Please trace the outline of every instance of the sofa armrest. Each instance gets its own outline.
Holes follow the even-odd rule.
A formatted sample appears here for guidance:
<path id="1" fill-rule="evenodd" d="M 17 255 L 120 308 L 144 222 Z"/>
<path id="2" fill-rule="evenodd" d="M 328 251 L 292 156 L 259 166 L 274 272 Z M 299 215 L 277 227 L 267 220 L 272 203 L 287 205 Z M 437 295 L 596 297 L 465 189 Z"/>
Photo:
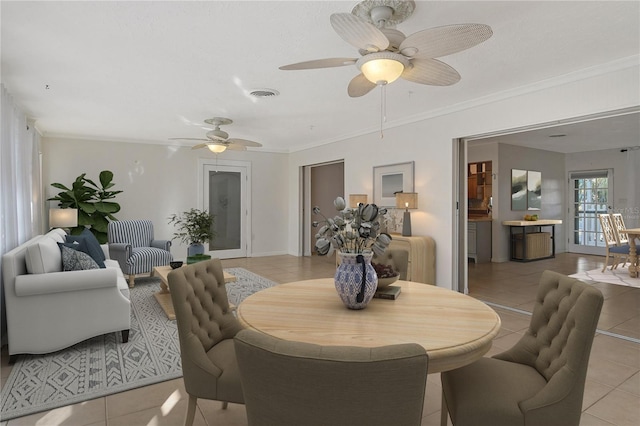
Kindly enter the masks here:
<path id="1" fill-rule="evenodd" d="M 105 259 L 110 259 L 109 246 L 108 244 L 101 244 L 100 246 L 105 257 Z"/>
<path id="2" fill-rule="evenodd" d="M 158 248 L 168 251 L 170 251 L 171 244 L 171 240 L 152 240 L 150 244 L 151 247 Z"/>
<path id="3" fill-rule="evenodd" d="M 117 261 L 121 269 L 125 274 L 128 270 L 126 267 L 126 263 L 132 253 L 132 248 L 131 244 L 125 243 L 108 243 L 109 249 L 110 258 Z"/>
<path id="4" fill-rule="evenodd" d="M 102 268 L 98 269 L 75 271 L 57 272 L 41 274 L 29 274 L 17 276 L 15 282 L 15 289 L 16 295 L 20 297 L 55 293 L 88 290 L 105 287 L 113 287 L 117 289 L 117 270 L 113 268 Z"/>

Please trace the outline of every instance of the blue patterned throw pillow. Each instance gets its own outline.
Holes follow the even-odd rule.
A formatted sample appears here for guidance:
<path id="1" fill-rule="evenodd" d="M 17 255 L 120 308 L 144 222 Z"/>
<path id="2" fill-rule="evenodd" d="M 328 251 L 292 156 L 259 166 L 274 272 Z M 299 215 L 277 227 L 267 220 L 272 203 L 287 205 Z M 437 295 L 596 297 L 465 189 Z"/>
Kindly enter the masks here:
<path id="1" fill-rule="evenodd" d="M 77 251 L 62 244 L 59 244 L 61 251 L 62 257 L 63 271 L 71 271 L 95 269 L 99 269 L 98 264 L 87 254 L 81 251 Z"/>

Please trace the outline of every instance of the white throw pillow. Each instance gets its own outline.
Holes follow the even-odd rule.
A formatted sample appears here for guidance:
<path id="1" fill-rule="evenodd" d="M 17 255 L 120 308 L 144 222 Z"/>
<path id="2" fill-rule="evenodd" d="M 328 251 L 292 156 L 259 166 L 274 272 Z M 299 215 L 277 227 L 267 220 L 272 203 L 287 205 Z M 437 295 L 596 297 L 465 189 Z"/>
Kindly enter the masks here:
<path id="1" fill-rule="evenodd" d="M 59 228 L 54 228 L 45 235 L 53 239 L 54 241 L 59 242 L 63 242 L 65 241 L 66 233 L 65 231 Z"/>
<path id="2" fill-rule="evenodd" d="M 56 241 L 51 238 L 45 236 L 36 242 L 27 247 L 26 258 L 26 262 L 27 272 L 31 274 L 37 274 L 55 272 L 62 272 L 62 262 L 61 253 Z"/>

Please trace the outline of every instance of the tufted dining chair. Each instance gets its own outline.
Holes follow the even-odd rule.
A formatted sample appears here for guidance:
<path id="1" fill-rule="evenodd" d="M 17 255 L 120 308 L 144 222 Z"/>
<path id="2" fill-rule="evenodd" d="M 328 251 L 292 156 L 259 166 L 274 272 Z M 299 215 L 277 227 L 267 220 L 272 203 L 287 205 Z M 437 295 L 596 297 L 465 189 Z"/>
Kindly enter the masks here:
<path id="1" fill-rule="evenodd" d="M 381 426 L 420 426 L 422 417 L 427 375 L 428 357 L 424 348 L 417 344 L 399 344 L 372 348 L 345 346 L 323 346 L 307 343 L 283 340 L 252 330 L 242 330 L 234 339 L 244 394 L 249 426 L 348 426 L 354 425 Z"/>
<path id="2" fill-rule="evenodd" d="M 154 267 L 168 265 L 173 259 L 170 249 L 171 240 L 156 240 L 154 236 L 153 223 L 149 220 L 121 220 L 109 222 L 107 230 L 109 253 L 111 258 L 117 260 L 123 273 L 128 276 L 129 287 L 133 288 L 136 274 L 150 274 Z"/>
<path id="3" fill-rule="evenodd" d="M 181 267 L 168 273 L 168 282 L 176 317 L 180 346 L 184 385 L 189 397 L 185 426 L 192 426 L 198 398 L 223 401 L 223 408 L 227 408 L 228 402 L 243 404 L 244 402 L 233 338 L 243 328 L 230 309 L 224 279 L 222 265 L 218 258 Z"/>
<path id="4" fill-rule="evenodd" d="M 544 271 L 541 278 L 529 327 L 522 338 L 510 349 L 490 358 L 483 358 L 467 366 L 441 374 L 443 397 L 442 401 L 441 426 L 447 425 L 447 412 L 455 426 L 474 425 L 529 425 L 562 426 L 579 425 L 589 356 L 603 302 L 603 295 L 599 290 L 580 281 L 551 271 Z"/>

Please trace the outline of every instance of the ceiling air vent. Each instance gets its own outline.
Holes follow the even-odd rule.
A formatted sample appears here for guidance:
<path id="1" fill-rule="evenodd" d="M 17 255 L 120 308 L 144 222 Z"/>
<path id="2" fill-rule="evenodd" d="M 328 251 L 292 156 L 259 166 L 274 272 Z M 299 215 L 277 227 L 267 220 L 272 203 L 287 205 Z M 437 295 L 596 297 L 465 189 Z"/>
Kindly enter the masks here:
<path id="1" fill-rule="evenodd" d="M 254 89 L 249 92 L 250 95 L 254 97 L 261 98 L 272 97 L 277 96 L 280 94 L 277 90 L 265 88 L 260 88 L 262 89 Z"/>

